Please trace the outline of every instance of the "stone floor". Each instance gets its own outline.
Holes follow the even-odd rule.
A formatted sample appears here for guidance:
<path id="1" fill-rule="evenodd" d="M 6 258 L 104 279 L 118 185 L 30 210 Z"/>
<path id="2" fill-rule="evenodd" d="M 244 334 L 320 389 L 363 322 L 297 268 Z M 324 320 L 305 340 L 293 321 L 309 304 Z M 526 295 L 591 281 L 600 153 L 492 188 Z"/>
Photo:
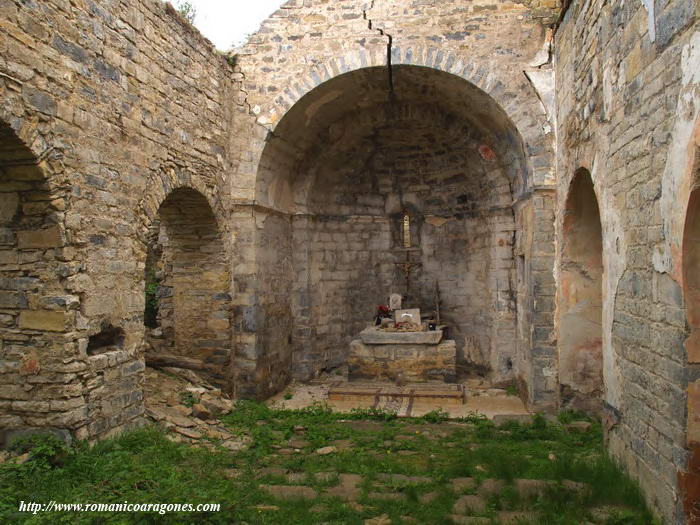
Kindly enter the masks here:
<path id="1" fill-rule="evenodd" d="M 420 417 L 429 412 L 439 410 L 445 412 L 452 418 L 464 417 L 473 414 L 481 414 L 497 423 L 513 419 L 527 422 L 531 416 L 521 399 L 502 389 L 492 388 L 483 379 L 469 379 L 457 384 L 432 383 L 407 384 L 400 387 L 390 383 L 361 383 L 349 382 L 341 375 L 327 375 L 309 384 L 301 383 L 293 383 L 285 391 L 270 399 L 268 403 L 275 408 L 298 409 L 325 402 L 332 408 L 340 412 L 348 412 L 354 409 L 376 408 L 395 412 L 401 417 Z M 448 399 L 445 395 L 457 387 L 464 389 L 464 402 L 457 403 L 454 399 Z M 368 396 L 364 390 L 383 390 L 404 394 L 400 396 L 382 395 L 378 403 L 375 395 Z M 333 396 L 333 392 L 341 391 L 346 394 L 356 389 L 356 395 Z"/>

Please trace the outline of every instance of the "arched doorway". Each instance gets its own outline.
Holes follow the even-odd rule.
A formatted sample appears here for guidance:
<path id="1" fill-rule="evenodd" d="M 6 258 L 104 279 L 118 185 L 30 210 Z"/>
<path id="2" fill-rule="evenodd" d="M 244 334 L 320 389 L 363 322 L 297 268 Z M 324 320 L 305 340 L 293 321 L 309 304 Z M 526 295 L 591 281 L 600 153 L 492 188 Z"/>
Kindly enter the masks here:
<path id="1" fill-rule="evenodd" d="M 194 189 L 180 188 L 171 192 L 162 203 L 149 232 L 145 273 L 146 308 L 144 314 L 148 342 L 156 353 L 184 357 L 199 363 L 198 372 L 204 373 L 206 378 L 227 389 L 231 386 L 229 367 L 232 355 L 230 276 L 223 237 L 213 211 L 205 197 Z"/>
<path id="2" fill-rule="evenodd" d="M 559 334 L 559 377 L 562 408 L 599 412 L 602 406 L 603 381 L 602 376 L 602 286 L 603 272 L 602 231 L 599 208 L 591 175 L 586 169 L 580 169 L 574 176 L 565 205 L 562 239 L 558 312 Z"/>
<path id="3" fill-rule="evenodd" d="M 489 95 L 458 76 L 425 67 L 396 65 L 390 83 L 386 68 L 370 67 L 337 76 L 314 89 L 292 106 L 269 137 L 258 167 L 255 203 L 261 209 L 257 226 L 263 242 L 257 243 L 258 319 L 269 319 L 280 308 L 275 337 L 263 345 L 264 331 L 257 324 L 257 355 L 269 354 L 280 362 L 293 356 L 293 372 L 298 379 L 306 379 L 345 363 L 350 341 L 357 336 L 391 292 L 401 293 L 408 303 L 429 314 L 438 310 L 457 344 L 459 363 L 466 369 L 486 370 L 495 383 L 513 382 L 516 374 L 516 269 L 514 253 L 516 222 L 512 201 L 526 192 L 528 171 L 522 141 L 512 122 Z M 285 259 L 292 266 L 285 276 Z"/>

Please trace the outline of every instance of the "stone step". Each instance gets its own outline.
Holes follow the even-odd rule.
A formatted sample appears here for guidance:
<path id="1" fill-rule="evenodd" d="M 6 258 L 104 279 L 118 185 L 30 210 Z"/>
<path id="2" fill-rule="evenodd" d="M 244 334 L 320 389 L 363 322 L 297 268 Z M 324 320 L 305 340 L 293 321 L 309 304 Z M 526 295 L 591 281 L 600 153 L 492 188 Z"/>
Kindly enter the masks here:
<path id="1" fill-rule="evenodd" d="M 466 391 L 463 385 L 455 384 L 430 384 L 420 383 L 398 386 L 388 383 L 356 383 L 338 383 L 331 386 L 328 395 L 329 400 L 336 403 L 338 402 L 361 403 L 369 408 L 378 408 L 382 406 L 388 401 L 396 401 L 405 406 L 410 416 L 410 406 L 427 404 L 444 405 L 466 405 Z"/>

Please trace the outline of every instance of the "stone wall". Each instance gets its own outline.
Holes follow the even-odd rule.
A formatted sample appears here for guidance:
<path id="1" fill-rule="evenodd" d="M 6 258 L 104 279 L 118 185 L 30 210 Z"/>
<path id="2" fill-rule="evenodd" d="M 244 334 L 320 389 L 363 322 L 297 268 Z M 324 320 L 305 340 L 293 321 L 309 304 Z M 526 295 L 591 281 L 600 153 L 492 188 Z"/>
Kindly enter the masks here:
<path id="1" fill-rule="evenodd" d="M 678 1 L 656 2 L 656 9 L 649 11 L 643 2 L 614 3 L 573 1 L 556 35 L 558 151 L 558 234 L 565 243 L 564 206 L 574 174 L 582 167 L 590 171 L 600 211 L 603 241 L 603 306 L 601 330 L 607 437 L 611 452 L 640 482 L 652 505 L 670 523 L 683 523 L 697 494 L 686 493 L 688 460 L 686 427 L 688 423 L 688 382 L 697 377 L 697 370 L 688 367 L 684 341 L 687 335 L 682 288 L 682 244 L 685 213 L 691 186 L 689 150 L 698 116 L 699 41 L 696 2 Z M 561 271 L 558 286 L 562 291 Z"/>
<path id="2" fill-rule="evenodd" d="M 1 383 L 2 429 L 40 426 L 68 430 L 76 437 L 93 439 L 136 423 L 142 414 L 144 277 L 147 231 L 161 204 L 175 187 L 190 187 L 201 194 L 225 228 L 224 203 L 229 151 L 232 144 L 228 106 L 236 102 L 235 73 L 202 37 L 162 3 L 154 0 L 87 2 L 18 2 L 7 0 L 0 3 L 0 77 L 3 198 L 22 205 L 22 213 L 5 218 L 2 255 L 3 309 Z M 23 167 L 16 164 L 9 142 L 23 144 Z"/>

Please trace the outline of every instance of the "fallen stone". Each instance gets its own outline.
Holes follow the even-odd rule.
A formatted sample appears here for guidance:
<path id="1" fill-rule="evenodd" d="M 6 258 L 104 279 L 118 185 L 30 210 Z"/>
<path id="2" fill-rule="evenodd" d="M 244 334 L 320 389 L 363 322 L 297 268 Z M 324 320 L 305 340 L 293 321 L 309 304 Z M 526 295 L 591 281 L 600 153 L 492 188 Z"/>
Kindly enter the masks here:
<path id="1" fill-rule="evenodd" d="M 198 403 L 192 406 L 191 412 L 193 416 L 199 419 L 204 420 L 209 420 L 212 415 L 210 411 L 203 405 Z"/>
<path id="2" fill-rule="evenodd" d="M 191 439 L 201 439 L 202 434 L 190 428 L 176 427 L 172 430 L 182 435 Z"/>
<path id="3" fill-rule="evenodd" d="M 453 512 L 456 514 L 461 514 L 480 513 L 486 511 L 486 502 L 484 498 L 478 495 L 466 495 L 460 497 L 455 503 L 453 507 Z"/>
<path id="4" fill-rule="evenodd" d="M 506 484 L 504 480 L 490 479 L 485 479 L 481 484 L 478 489 L 478 494 L 482 496 L 487 497 L 493 494 L 496 494 L 502 491 Z"/>
<path id="5" fill-rule="evenodd" d="M 309 442 L 304 440 L 298 439 L 290 439 L 288 443 L 290 447 L 297 449 L 302 449 L 307 447 L 311 444 Z"/>
<path id="6" fill-rule="evenodd" d="M 31 457 L 31 455 L 29 452 L 22 454 L 14 458 L 14 463 L 19 464 L 19 465 L 24 464 L 30 461 Z"/>
<path id="7" fill-rule="evenodd" d="M 430 492 L 428 493 L 423 494 L 419 497 L 419 501 L 424 504 L 429 504 L 439 497 L 439 493 L 437 492 Z"/>
<path id="8" fill-rule="evenodd" d="M 392 521 L 387 514 L 383 514 L 383 515 L 368 519 L 364 520 L 364 525 L 391 525 Z"/>
<path id="9" fill-rule="evenodd" d="M 171 410 L 176 412 L 181 415 L 186 417 L 192 415 L 192 408 L 181 404 L 176 404 L 178 405 L 173 406 Z"/>
<path id="10" fill-rule="evenodd" d="M 458 493 L 474 489 L 476 486 L 476 482 L 474 478 L 468 477 L 462 478 L 456 478 L 451 480 L 452 488 L 453 491 Z"/>
<path id="11" fill-rule="evenodd" d="M 271 476 L 280 477 L 286 477 L 288 471 L 285 469 L 274 467 L 266 467 L 261 469 L 257 473 L 257 477 Z"/>
<path id="12" fill-rule="evenodd" d="M 581 492 L 585 491 L 589 489 L 589 485 L 585 483 L 568 480 L 563 480 L 562 484 L 566 489 L 577 492 Z"/>
<path id="13" fill-rule="evenodd" d="M 315 453 L 318 455 L 328 455 L 337 452 L 337 448 L 334 446 L 328 446 L 316 450 Z"/>
<path id="14" fill-rule="evenodd" d="M 543 480 L 531 479 L 515 479 L 515 486 L 521 498 L 530 498 L 539 496 L 546 492 L 546 491 L 552 484 L 551 482 Z"/>
<path id="15" fill-rule="evenodd" d="M 156 421 L 161 421 L 167 418 L 167 414 L 162 410 L 158 408 L 150 406 L 147 406 L 145 411 L 147 416 Z"/>
<path id="16" fill-rule="evenodd" d="M 168 413 L 166 416 L 166 420 L 171 423 L 175 425 L 176 427 L 189 428 L 196 426 L 194 422 L 190 419 L 186 417 L 176 414 Z"/>
<path id="17" fill-rule="evenodd" d="M 303 486 L 277 485 L 260 485 L 260 488 L 272 496 L 279 499 L 290 500 L 298 499 L 309 500 L 315 499 L 317 495 L 315 490 L 311 487 Z"/>
<path id="18" fill-rule="evenodd" d="M 224 439 L 224 438 L 228 436 L 222 432 L 215 429 L 208 429 L 206 432 L 207 437 L 211 439 L 218 440 Z"/>
<path id="19" fill-rule="evenodd" d="M 223 442 L 221 445 L 231 451 L 236 452 L 244 450 L 248 447 L 249 440 L 241 440 L 231 439 Z"/>
<path id="20" fill-rule="evenodd" d="M 191 394 L 194 399 L 199 400 L 200 398 L 203 394 L 209 392 L 206 388 L 198 386 L 190 386 L 185 388 L 185 391 Z"/>
<path id="21" fill-rule="evenodd" d="M 224 476 L 228 479 L 235 479 L 239 478 L 242 474 L 242 473 L 243 472 L 238 469 L 225 469 L 224 472 Z"/>
<path id="22" fill-rule="evenodd" d="M 566 430 L 570 432 L 585 432 L 591 429 L 592 423 L 585 421 L 575 421 L 565 425 Z"/>
<path id="23" fill-rule="evenodd" d="M 233 408 L 233 402 L 222 398 L 218 398 L 203 396 L 201 400 L 201 404 L 209 410 L 213 416 L 221 416 L 229 413 Z"/>

